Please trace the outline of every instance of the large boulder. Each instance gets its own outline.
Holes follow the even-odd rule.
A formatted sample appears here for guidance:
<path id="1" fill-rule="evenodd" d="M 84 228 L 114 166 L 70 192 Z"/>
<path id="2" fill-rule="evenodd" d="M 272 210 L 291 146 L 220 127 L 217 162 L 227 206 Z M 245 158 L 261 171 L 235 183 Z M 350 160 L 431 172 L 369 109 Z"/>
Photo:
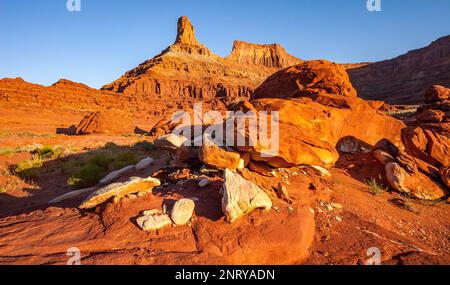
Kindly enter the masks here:
<path id="1" fill-rule="evenodd" d="M 313 97 L 322 94 L 331 94 L 356 97 L 357 93 L 350 82 L 349 77 L 345 70 L 340 66 L 334 63 L 324 60 L 313 60 L 311 61 L 305 61 L 297 65 L 287 68 L 276 73 L 271 76 L 261 85 L 257 88 L 252 96 L 252 99 L 273 98 L 281 98 L 286 99 L 304 97 Z"/>
<path id="2" fill-rule="evenodd" d="M 116 110 L 107 110 L 103 111 L 97 111 L 89 114 L 84 117 L 76 128 L 76 135 L 85 135 L 98 133 L 113 134 L 125 134 L 134 133 L 134 127 L 133 120 L 124 113 L 120 111 Z"/>
<path id="3" fill-rule="evenodd" d="M 269 196 L 259 187 L 255 184 L 242 178 L 239 174 L 234 173 L 228 169 L 225 169 L 224 174 L 224 191 L 222 199 L 222 210 L 225 215 L 226 220 L 231 223 L 238 219 L 240 217 L 251 212 L 256 209 L 260 208 L 266 210 L 270 210 L 272 207 L 272 202 Z"/>
<path id="4" fill-rule="evenodd" d="M 403 168 L 397 163 L 393 162 L 394 163 L 389 163 L 385 166 L 386 174 L 387 179 L 391 187 L 400 192 L 405 193 L 411 196 L 419 199 L 430 200 L 435 200 L 443 198 L 446 194 L 446 192 L 440 185 L 436 183 L 427 176 L 417 171 L 411 173 L 407 171 Z"/>

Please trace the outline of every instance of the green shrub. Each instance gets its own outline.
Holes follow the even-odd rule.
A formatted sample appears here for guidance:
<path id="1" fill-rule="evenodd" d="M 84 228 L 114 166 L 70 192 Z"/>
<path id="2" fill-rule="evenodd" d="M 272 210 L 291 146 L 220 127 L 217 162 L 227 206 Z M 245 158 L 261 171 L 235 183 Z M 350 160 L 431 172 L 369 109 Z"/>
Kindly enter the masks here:
<path id="1" fill-rule="evenodd" d="M 95 156 L 89 159 L 88 163 L 94 165 L 96 165 L 105 169 L 108 169 L 110 164 L 115 160 L 112 153 L 104 152 L 102 152 L 95 155 Z"/>
<path id="2" fill-rule="evenodd" d="M 69 179 L 67 183 L 71 186 L 80 188 L 93 186 L 93 185 L 97 184 L 100 179 L 107 173 L 106 169 L 96 165 L 90 164 L 88 164 L 84 166 L 72 176 Z"/>
<path id="3" fill-rule="evenodd" d="M 55 154 L 55 150 L 50 146 L 45 146 L 37 150 L 37 154 L 42 158 L 47 159 L 52 158 Z"/>
<path id="4" fill-rule="evenodd" d="M 0 186 L 0 193 L 6 193 L 7 191 L 7 189 L 3 187 Z"/>

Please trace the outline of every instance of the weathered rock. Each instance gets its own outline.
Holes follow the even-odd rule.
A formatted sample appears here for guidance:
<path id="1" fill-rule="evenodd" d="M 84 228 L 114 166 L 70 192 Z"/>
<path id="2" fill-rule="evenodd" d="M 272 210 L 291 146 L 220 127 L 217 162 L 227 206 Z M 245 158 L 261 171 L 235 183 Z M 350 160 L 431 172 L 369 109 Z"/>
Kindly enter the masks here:
<path id="1" fill-rule="evenodd" d="M 388 163 L 385 167 L 386 172 L 386 176 L 389 183 L 394 189 L 400 192 L 405 193 L 412 196 L 420 199 L 429 200 L 436 200 L 441 198 L 445 196 L 446 194 L 443 188 L 438 185 L 427 176 L 419 172 L 409 173 L 405 170 L 397 163 Z"/>
<path id="2" fill-rule="evenodd" d="M 268 195 L 260 188 L 255 184 L 244 179 L 238 174 L 234 173 L 228 169 L 225 169 L 224 174 L 224 193 L 222 199 L 222 210 L 225 215 L 226 220 L 231 223 L 240 217 L 251 212 L 256 209 L 261 208 L 265 210 L 270 210 L 272 206 L 272 202 Z"/>
<path id="3" fill-rule="evenodd" d="M 158 148 L 164 150 L 170 150 L 175 151 L 179 148 L 187 141 L 186 137 L 173 134 L 169 134 L 158 138 L 155 140 L 154 145 Z"/>
<path id="4" fill-rule="evenodd" d="M 172 222 L 168 215 L 164 214 L 159 214 L 161 215 L 146 215 L 139 217 L 136 221 L 136 222 L 142 229 L 146 231 L 153 230 L 157 230 L 163 228 L 172 224 Z"/>
<path id="5" fill-rule="evenodd" d="M 124 183 L 117 183 L 111 184 L 94 192 L 87 198 L 83 201 L 79 207 L 81 209 L 89 209 L 94 207 L 105 202 L 111 198 L 115 197 L 120 198 L 130 194 L 133 194 L 143 192 L 149 192 L 156 186 L 160 186 L 160 180 L 151 177 L 145 178 L 137 178 L 135 177 Z"/>
<path id="6" fill-rule="evenodd" d="M 218 146 L 209 136 L 210 135 L 205 134 L 203 140 L 203 144 L 200 151 L 199 156 L 200 160 L 205 164 L 209 166 L 214 167 L 220 170 L 229 169 L 235 171 L 238 169 L 243 168 L 245 164 L 241 158 L 240 154 L 237 152 L 228 151 Z"/>
<path id="7" fill-rule="evenodd" d="M 99 184 L 104 185 L 109 184 L 124 175 L 136 169 L 134 165 L 131 165 L 115 171 L 114 171 L 110 173 L 100 180 Z"/>
<path id="8" fill-rule="evenodd" d="M 438 85 L 434 85 L 428 89 L 425 94 L 425 103 L 428 104 L 435 103 L 439 101 L 446 100 L 450 100 L 450 88 L 447 88 L 443 86 Z"/>
<path id="9" fill-rule="evenodd" d="M 439 172 L 442 180 L 445 185 L 450 189 L 450 166 L 444 166 L 446 167 L 442 167 Z"/>
<path id="10" fill-rule="evenodd" d="M 261 86 L 257 88 L 252 96 L 252 99 L 271 98 L 282 98 L 286 99 L 304 97 L 311 97 L 321 93 L 334 94 L 355 97 L 357 96 L 356 91 L 350 82 L 348 75 L 342 67 L 334 63 L 324 60 L 315 60 L 313 61 L 306 61 L 278 72 L 269 77 Z"/>
<path id="11" fill-rule="evenodd" d="M 191 218 L 194 212 L 195 207 L 195 203 L 193 200 L 184 198 L 177 201 L 174 205 L 171 214 L 171 218 L 173 222 L 177 225 L 185 225 Z"/>
<path id="12" fill-rule="evenodd" d="M 75 131 L 77 135 L 86 135 L 96 133 L 102 133 L 123 134 L 134 133 L 134 127 L 132 119 L 125 114 L 117 110 L 107 110 L 101 111 L 94 112 L 84 117 L 77 127 Z"/>
<path id="13" fill-rule="evenodd" d="M 140 162 L 135 165 L 136 170 L 139 171 L 148 168 L 154 161 L 154 159 L 149 157 L 142 159 Z"/>
<path id="14" fill-rule="evenodd" d="M 427 149 L 430 156 L 437 161 L 442 165 L 450 165 L 450 136 L 447 135 L 449 134 L 441 133 L 429 129 L 425 129 L 425 133 L 427 137 L 428 141 Z"/>
<path id="15" fill-rule="evenodd" d="M 233 48 L 231 54 L 227 58 L 227 60 L 241 64 L 251 64 L 251 65 L 280 68 L 285 68 L 301 62 L 299 59 L 287 53 L 285 49 L 281 45 L 277 44 L 257 44 L 249 43 L 242 41 L 234 41 Z"/>

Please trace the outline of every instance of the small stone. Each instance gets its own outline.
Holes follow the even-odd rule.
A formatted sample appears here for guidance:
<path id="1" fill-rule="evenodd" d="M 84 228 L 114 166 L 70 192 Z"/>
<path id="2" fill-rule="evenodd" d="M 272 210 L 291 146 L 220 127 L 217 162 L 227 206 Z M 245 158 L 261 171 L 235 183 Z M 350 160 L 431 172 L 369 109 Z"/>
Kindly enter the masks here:
<path id="1" fill-rule="evenodd" d="M 195 206 L 195 204 L 193 200 L 184 198 L 177 201 L 174 205 L 171 214 L 171 218 L 173 222 L 177 225 L 185 225 L 191 218 L 193 214 Z"/>
<path id="2" fill-rule="evenodd" d="M 338 216 L 336 216 L 336 220 L 339 222 L 342 222 L 342 218 Z"/>
<path id="3" fill-rule="evenodd" d="M 328 211 L 332 211 L 333 210 L 333 206 L 329 203 L 326 203 L 325 206 L 326 207 Z"/>
<path id="4" fill-rule="evenodd" d="M 198 184 L 199 187 L 201 188 L 206 187 L 209 183 L 210 185 L 210 180 L 206 178 L 205 178 L 201 180 L 200 180 Z"/>
<path id="5" fill-rule="evenodd" d="M 157 230 L 172 224 L 172 222 L 168 215 L 163 214 L 165 215 L 145 215 L 137 219 L 137 223 L 142 229 L 146 231 L 149 230 Z"/>

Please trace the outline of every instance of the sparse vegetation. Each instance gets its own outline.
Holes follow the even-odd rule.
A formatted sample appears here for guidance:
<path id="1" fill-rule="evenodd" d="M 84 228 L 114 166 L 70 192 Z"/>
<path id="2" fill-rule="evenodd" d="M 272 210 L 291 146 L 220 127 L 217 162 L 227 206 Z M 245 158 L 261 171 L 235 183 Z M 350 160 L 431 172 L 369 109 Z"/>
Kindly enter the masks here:
<path id="1" fill-rule="evenodd" d="M 7 191 L 8 190 L 4 187 L 0 186 L 0 195 L 2 193 L 6 193 Z"/>
<path id="2" fill-rule="evenodd" d="M 98 181 L 110 172 L 127 166 L 135 164 L 144 157 L 144 153 L 140 147 L 136 147 L 136 145 L 130 149 L 125 150 L 113 143 L 107 143 L 103 149 L 85 157 L 67 162 L 64 170 L 70 174 L 70 176 L 67 182 L 70 186 L 77 188 L 82 188 L 92 186 L 98 183 Z M 150 148 L 151 147 L 145 144 L 146 147 Z"/>
<path id="3" fill-rule="evenodd" d="M 363 181 L 365 182 L 365 183 L 368 187 L 369 192 L 373 195 L 380 195 L 385 192 L 387 192 L 388 189 L 383 186 L 380 184 L 378 182 L 375 178 L 372 177 L 371 179 Z"/>

